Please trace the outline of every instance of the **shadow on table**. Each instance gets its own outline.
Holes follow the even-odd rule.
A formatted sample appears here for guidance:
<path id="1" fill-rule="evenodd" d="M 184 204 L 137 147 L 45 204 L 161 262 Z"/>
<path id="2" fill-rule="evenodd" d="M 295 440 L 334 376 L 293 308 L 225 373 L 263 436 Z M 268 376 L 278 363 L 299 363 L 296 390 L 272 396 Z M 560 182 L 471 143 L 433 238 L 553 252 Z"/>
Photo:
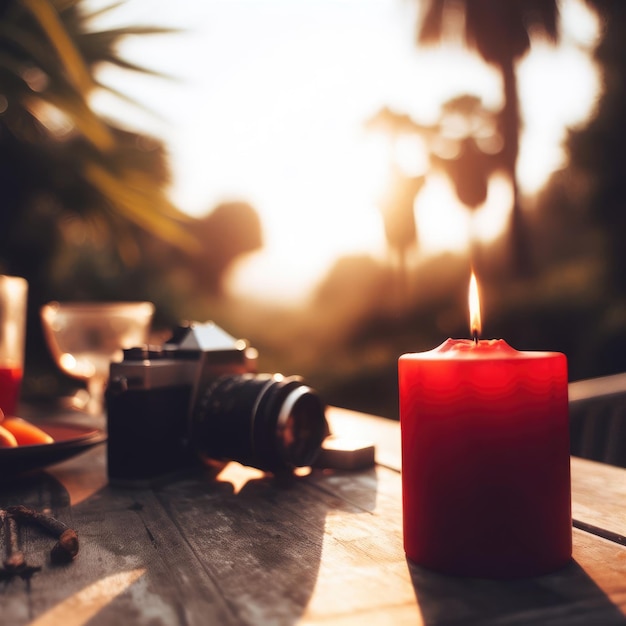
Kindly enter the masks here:
<path id="1" fill-rule="evenodd" d="M 19 545 L 28 567 L 42 568 L 34 573 L 27 569 L 24 575 L 15 574 L 9 570 L 4 570 L 0 587 L 0 605 L 2 609 L 2 621 L 9 616 L 6 623 L 17 624 L 29 624 L 35 614 L 34 601 L 32 591 L 43 574 L 53 568 L 50 562 L 50 552 L 57 539 L 40 529 L 26 525 L 18 529 Z M 21 504 L 40 510 L 60 510 L 70 506 L 70 498 L 68 492 L 55 478 L 41 471 L 21 476 L 15 476 L 8 480 L 0 482 L 0 510 L 13 505 Z M 0 563 L 3 563 L 7 555 L 8 537 L 0 525 Z M 59 572 L 64 567 L 55 567 Z"/>
<path id="2" fill-rule="evenodd" d="M 13 476 L 8 480 L 0 482 L 0 508 L 4 509 L 9 506 L 17 504 L 23 504 L 39 508 L 46 507 L 52 509 L 56 509 L 69 506 L 70 502 L 69 494 L 63 485 L 53 476 L 41 470 L 18 476 Z M 24 493 L 32 494 L 29 502 L 22 502 Z M 36 495 L 43 493 L 47 494 L 43 503 Z"/>
<path id="3" fill-rule="evenodd" d="M 409 571 L 425 626 L 452 624 L 477 625 L 502 624 L 513 625 L 542 624 L 623 624 L 626 618 L 576 561 L 555 573 L 535 578 L 499 581 L 471 578 L 451 577 L 439 574 L 418 566 L 407 560 Z"/>
<path id="4" fill-rule="evenodd" d="M 214 476 L 193 475 L 150 489 L 125 489 L 106 486 L 71 507 L 69 495 L 63 484 L 48 474 L 40 473 L 18 482 L 0 494 L 0 507 L 18 503 L 40 510 L 47 508 L 77 529 L 81 542 L 80 553 L 73 563 L 56 569 L 47 562 L 50 538 L 35 537 L 30 530 L 24 535 L 25 553 L 44 567 L 28 582 L 17 579 L 0 589 L 0 602 L 10 599 L 8 610 L 14 624 L 26 624 L 38 617 L 44 623 L 60 623 L 79 606 L 83 612 L 80 623 L 92 626 L 115 623 L 186 624 L 296 624 L 308 606 L 318 580 L 327 514 L 332 509 L 363 513 L 374 508 L 376 473 L 363 473 L 364 486 L 360 494 L 352 485 L 353 475 L 297 477 L 283 481 L 240 467 L 243 478 L 215 480 Z M 329 480 L 335 481 L 331 490 L 325 486 Z M 342 494 L 343 482 L 350 494 Z"/>
<path id="5" fill-rule="evenodd" d="M 203 563 L 230 612 L 232 621 L 238 624 L 296 624 L 308 606 L 318 580 L 327 514 L 331 511 L 346 510 L 359 514 L 373 509 L 376 491 L 371 489 L 371 480 L 375 481 L 374 469 L 369 476 L 369 484 L 360 491 L 354 487 L 354 474 L 336 472 L 323 476 L 319 473 L 305 477 L 294 477 L 290 480 L 261 476 L 257 471 L 237 466 L 233 477 L 226 475 L 226 481 L 191 482 L 183 486 L 171 485 L 157 492 L 158 499 L 168 514 L 180 527 L 193 530 L 186 538 L 198 561 Z M 252 477 L 248 480 L 241 480 L 241 472 Z M 333 481 L 332 490 L 326 487 L 327 481 Z"/>

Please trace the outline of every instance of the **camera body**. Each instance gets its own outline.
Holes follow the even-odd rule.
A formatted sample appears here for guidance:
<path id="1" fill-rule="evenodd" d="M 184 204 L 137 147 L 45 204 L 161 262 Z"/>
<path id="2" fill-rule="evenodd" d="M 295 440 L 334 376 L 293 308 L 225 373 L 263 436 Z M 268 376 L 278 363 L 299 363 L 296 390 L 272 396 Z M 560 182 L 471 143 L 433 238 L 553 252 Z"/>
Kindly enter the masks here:
<path id="1" fill-rule="evenodd" d="M 256 373 L 257 352 L 244 341 L 235 339 L 212 322 L 179 326 L 162 346 L 140 346 L 124 351 L 123 362 L 111 363 L 109 383 L 105 395 L 107 411 L 108 441 L 107 459 L 109 479 L 113 482 L 148 481 L 189 467 L 200 458 L 222 461 L 233 460 L 268 471 L 277 472 L 313 463 L 328 432 L 323 404 L 314 390 L 304 385 L 300 378 Z"/>

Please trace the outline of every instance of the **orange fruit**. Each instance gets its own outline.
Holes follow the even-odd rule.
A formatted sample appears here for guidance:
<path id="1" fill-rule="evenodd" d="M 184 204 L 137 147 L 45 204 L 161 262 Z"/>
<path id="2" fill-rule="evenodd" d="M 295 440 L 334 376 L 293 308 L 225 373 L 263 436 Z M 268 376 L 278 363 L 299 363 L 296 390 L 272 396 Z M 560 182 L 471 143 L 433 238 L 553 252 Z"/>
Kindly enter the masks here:
<path id="1" fill-rule="evenodd" d="M 13 416 L 6 416 L 1 427 L 13 435 L 18 445 L 35 445 L 53 443 L 53 438 L 47 433 L 31 423 L 21 418 Z"/>
<path id="2" fill-rule="evenodd" d="M 18 444 L 15 436 L 9 431 L 2 426 L 0 426 L 0 448 L 7 447 L 17 447 Z"/>

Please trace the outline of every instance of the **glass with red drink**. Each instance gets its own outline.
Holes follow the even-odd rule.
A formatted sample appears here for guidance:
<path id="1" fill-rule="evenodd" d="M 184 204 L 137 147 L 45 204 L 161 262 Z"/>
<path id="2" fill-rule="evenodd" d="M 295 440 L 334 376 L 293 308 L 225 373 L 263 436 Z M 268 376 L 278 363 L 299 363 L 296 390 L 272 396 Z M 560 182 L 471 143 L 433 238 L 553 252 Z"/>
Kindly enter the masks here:
<path id="1" fill-rule="evenodd" d="M 15 415 L 19 399 L 23 370 L 28 283 L 24 278 L 11 276 L 0 275 L 0 409 L 7 415 Z"/>

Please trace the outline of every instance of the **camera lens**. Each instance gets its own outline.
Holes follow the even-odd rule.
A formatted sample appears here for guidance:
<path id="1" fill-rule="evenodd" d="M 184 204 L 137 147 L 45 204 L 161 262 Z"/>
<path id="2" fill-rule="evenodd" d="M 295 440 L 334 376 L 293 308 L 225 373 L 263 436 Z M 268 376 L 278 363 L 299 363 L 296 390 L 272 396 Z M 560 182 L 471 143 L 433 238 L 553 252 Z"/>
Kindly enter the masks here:
<path id="1" fill-rule="evenodd" d="M 315 391 L 303 383 L 299 377 L 284 377 L 279 374 L 245 374 L 221 377 L 208 387 L 194 411 L 192 439 L 201 455 L 218 460 L 232 460 L 267 471 L 274 471 L 311 465 L 316 458 L 328 430 L 323 404 Z"/>

